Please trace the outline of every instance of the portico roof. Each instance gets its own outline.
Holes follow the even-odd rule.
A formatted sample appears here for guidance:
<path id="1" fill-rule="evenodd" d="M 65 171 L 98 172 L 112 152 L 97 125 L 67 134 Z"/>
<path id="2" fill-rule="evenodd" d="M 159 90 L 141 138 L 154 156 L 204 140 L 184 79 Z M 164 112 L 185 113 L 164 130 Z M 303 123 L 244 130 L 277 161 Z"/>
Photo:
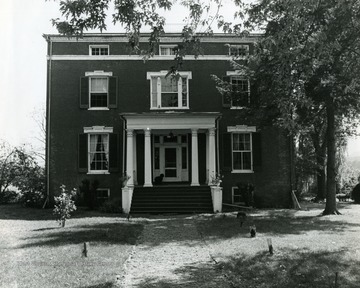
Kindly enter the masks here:
<path id="1" fill-rule="evenodd" d="M 215 112 L 172 112 L 159 112 L 137 113 L 122 113 L 119 115 L 126 119 L 127 125 L 127 129 L 142 130 L 165 129 L 206 129 L 215 128 L 216 124 L 216 120 L 221 116 L 221 113 Z"/>

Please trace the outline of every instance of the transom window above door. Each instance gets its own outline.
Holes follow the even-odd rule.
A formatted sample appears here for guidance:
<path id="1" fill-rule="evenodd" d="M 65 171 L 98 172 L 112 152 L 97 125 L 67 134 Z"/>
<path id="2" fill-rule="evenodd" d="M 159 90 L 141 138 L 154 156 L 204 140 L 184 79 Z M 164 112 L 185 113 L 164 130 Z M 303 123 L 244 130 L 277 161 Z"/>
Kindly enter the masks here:
<path id="1" fill-rule="evenodd" d="M 168 71 L 163 71 L 159 72 L 147 72 L 147 79 L 150 80 L 150 87 L 151 101 L 150 105 L 151 109 L 189 109 L 189 80 L 192 76 L 191 72 L 178 72 L 177 75 L 168 75 Z"/>

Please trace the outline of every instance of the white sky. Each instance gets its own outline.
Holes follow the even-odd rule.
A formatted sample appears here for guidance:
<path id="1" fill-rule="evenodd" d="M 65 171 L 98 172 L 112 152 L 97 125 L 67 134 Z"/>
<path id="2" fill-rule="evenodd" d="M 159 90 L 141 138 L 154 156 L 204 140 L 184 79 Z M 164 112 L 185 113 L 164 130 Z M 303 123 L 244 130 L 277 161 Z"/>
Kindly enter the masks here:
<path id="1" fill-rule="evenodd" d="M 0 140 L 5 140 L 14 145 L 25 143 L 33 143 L 36 147 L 37 143 L 34 137 L 39 136 L 39 131 L 31 115 L 45 106 L 46 96 L 46 42 L 42 35 L 57 33 L 56 29 L 51 24 L 50 19 L 60 17 L 60 13 L 58 9 L 59 1 L 49 0 L 0 0 L 0 35 L 1 39 L 0 52 L 2 58 L 0 66 Z M 168 13 L 168 23 L 172 24 L 172 29 L 166 32 L 179 31 L 184 14 L 177 8 Z M 360 155 L 360 138 L 356 141 L 350 140 L 349 155 Z M 117 32 L 115 28 L 109 27 L 108 32 Z M 229 10 L 231 15 L 235 12 L 234 8 Z M 228 0 L 224 4 L 232 1 Z"/>

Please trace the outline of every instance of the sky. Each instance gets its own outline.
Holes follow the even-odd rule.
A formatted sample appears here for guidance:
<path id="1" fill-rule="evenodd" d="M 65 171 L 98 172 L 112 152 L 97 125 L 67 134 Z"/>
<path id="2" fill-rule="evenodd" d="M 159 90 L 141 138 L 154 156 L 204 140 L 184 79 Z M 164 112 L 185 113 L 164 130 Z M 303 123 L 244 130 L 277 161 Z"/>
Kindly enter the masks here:
<path id="1" fill-rule="evenodd" d="M 19 145 L 30 142 L 34 147 L 40 145 L 36 139 L 41 133 L 34 119 L 34 113 L 41 114 L 41 109 L 45 108 L 46 98 L 46 42 L 42 34 L 57 34 L 56 30 L 51 23 L 51 19 L 60 17 L 59 6 L 59 1 L 53 0 L 0 0 L 0 35 L 1 39 L 0 52 L 2 58 L 0 62 L 0 141 L 4 140 L 13 145 Z M 178 8 L 165 14 L 171 27 L 166 32 L 174 32 L 179 31 L 184 14 Z M 360 157 L 360 137 L 355 140 L 350 140 L 349 147 L 349 155 L 355 155 Z M 107 32 L 117 32 L 116 27 L 110 26 Z M 231 15 L 235 10 L 229 9 Z M 226 5 L 231 0 L 225 0 Z"/>

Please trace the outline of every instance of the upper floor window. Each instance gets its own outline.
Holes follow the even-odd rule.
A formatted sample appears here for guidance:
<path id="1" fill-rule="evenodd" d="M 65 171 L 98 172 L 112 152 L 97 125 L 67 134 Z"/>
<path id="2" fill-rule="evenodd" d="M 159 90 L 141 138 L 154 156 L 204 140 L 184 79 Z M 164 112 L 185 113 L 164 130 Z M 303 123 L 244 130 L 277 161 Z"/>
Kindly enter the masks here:
<path id="1" fill-rule="evenodd" d="M 230 45 L 229 48 L 229 55 L 236 57 L 245 57 L 249 55 L 249 45 Z"/>
<path id="2" fill-rule="evenodd" d="M 109 46 L 107 45 L 90 45 L 89 47 L 89 51 L 90 55 L 109 55 Z"/>
<path id="3" fill-rule="evenodd" d="M 86 108 L 94 110 L 102 110 L 117 107 L 117 78 L 112 76 L 112 72 L 96 71 L 92 72 L 86 72 L 84 77 L 81 78 L 80 108 Z"/>
<path id="4" fill-rule="evenodd" d="M 159 55 L 163 56 L 174 55 L 176 54 L 176 50 L 178 46 L 176 45 L 159 45 Z"/>
<path id="5" fill-rule="evenodd" d="M 169 73 L 166 71 L 159 72 L 147 72 L 147 79 L 149 79 L 151 83 L 150 88 L 151 98 L 151 109 L 185 109 L 189 108 L 189 79 L 191 79 L 191 72 L 179 72 L 176 76 L 172 75 L 166 75 Z"/>
<path id="6" fill-rule="evenodd" d="M 241 76 L 231 76 L 230 78 L 232 91 L 231 102 L 231 107 L 234 108 L 245 107 L 249 105 L 250 101 L 250 90 L 249 79 L 246 78 Z"/>
<path id="7" fill-rule="evenodd" d="M 90 84 L 90 107 L 93 108 L 107 108 L 108 106 L 108 78 L 106 77 L 91 77 L 89 78 Z"/>

